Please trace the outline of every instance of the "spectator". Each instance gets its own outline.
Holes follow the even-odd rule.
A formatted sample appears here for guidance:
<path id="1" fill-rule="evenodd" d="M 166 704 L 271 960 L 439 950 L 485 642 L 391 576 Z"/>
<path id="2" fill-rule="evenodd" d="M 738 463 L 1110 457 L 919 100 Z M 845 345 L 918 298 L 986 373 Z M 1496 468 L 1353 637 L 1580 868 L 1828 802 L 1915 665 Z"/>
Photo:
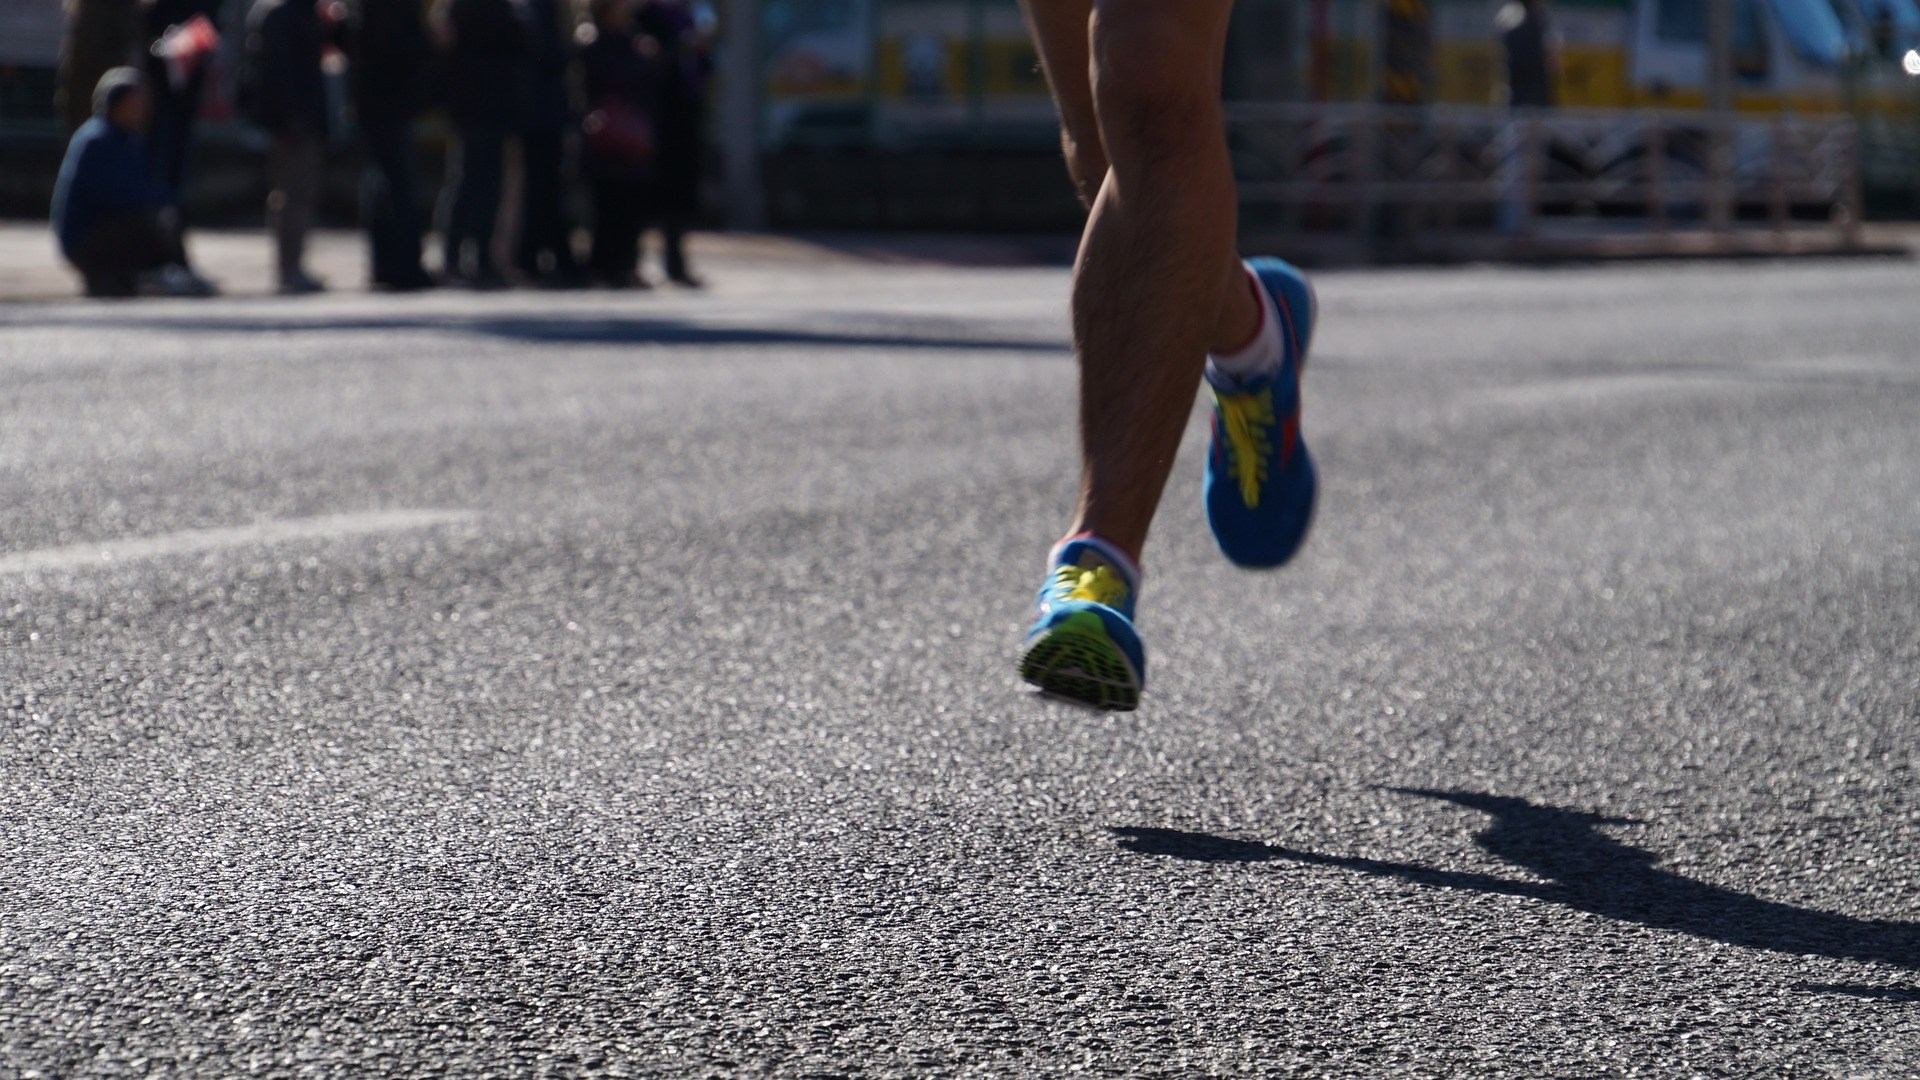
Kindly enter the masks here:
<path id="1" fill-rule="evenodd" d="M 448 105 L 457 133 L 439 209 L 444 249 L 444 270 L 448 279 L 482 289 L 505 285 L 492 251 L 496 220 L 501 208 L 506 137 L 522 128 L 531 49 L 528 32 L 510 0 L 443 0 L 439 21 L 448 41 L 447 84 Z"/>
<path id="2" fill-rule="evenodd" d="M 594 278 L 614 288 L 649 288 L 639 268 L 638 242 L 646 219 L 646 205 L 652 178 L 655 70 L 635 32 L 633 0 L 591 0 L 592 33 L 581 55 L 589 112 L 585 123 L 584 158 L 594 206 L 594 226 L 590 265 Z"/>
<path id="3" fill-rule="evenodd" d="M 566 206 L 565 165 L 566 136 L 575 123 L 571 6 L 551 0 L 522 0 L 521 6 L 530 30 L 530 98 L 521 138 L 524 184 L 515 267 L 530 280 L 563 286 L 579 285 L 580 272 L 571 247 L 572 228 Z"/>
<path id="4" fill-rule="evenodd" d="M 152 117 L 151 99 L 139 70 L 125 66 L 108 70 L 100 79 L 94 95 L 94 115 L 74 134 L 58 174 L 52 202 L 52 225 L 65 258 L 81 273 L 87 296 L 122 297 L 136 295 L 143 279 L 167 294 L 205 296 L 217 290 L 189 269 L 164 188 L 151 173 L 143 134 Z"/>
<path id="5" fill-rule="evenodd" d="M 154 117 L 148 141 L 156 176 L 177 201 L 184 192 L 185 165 L 206 82 L 206 52 L 218 42 L 217 35 L 203 45 L 202 50 L 173 61 L 150 48 L 161 40 L 172 27 L 187 25 L 198 16 L 207 20 L 205 28 L 217 33 L 221 4 L 218 0 L 140 0 L 144 15 L 144 41 L 149 47 L 144 57 L 148 88 L 154 99 Z"/>
<path id="6" fill-rule="evenodd" d="M 95 116 L 95 89 L 106 72 L 114 67 L 136 63 L 140 25 L 138 0 L 67 0 L 67 16 L 59 63 L 59 82 L 56 92 L 56 107 L 70 135 Z"/>
<path id="7" fill-rule="evenodd" d="M 1506 58 L 1508 103 L 1513 108 L 1549 108 L 1556 103 L 1555 83 L 1559 65 L 1559 41 L 1546 11 L 1546 0 L 1511 0 L 1496 16 L 1496 27 L 1500 33 Z"/>
<path id="8" fill-rule="evenodd" d="M 290 295 L 318 292 L 326 286 L 304 269 L 305 240 L 312 226 L 329 123 L 321 56 L 326 37 L 314 0 L 256 0 L 248 19 L 248 57 L 253 85 L 250 91 L 252 119 L 271 134 L 270 169 L 274 188 L 268 199 L 269 224 L 275 236 L 279 292 Z"/>
<path id="9" fill-rule="evenodd" d="M 661 82 L 655 119 L 658 139 L 657 185 L 653 208 L 663 240 L 665 271 L 670 281 L 688 287 L 699 287 L 702 283 L 689 269 L 684 246 L 685 235 L 698 212 L 703 165 L 705 119 L 713 68 L 711 15 L 685 0 L 647 0 L 639 10 L 638 22 L 641 33 L 659 43 Z"/>
<path id="10" fill-rule="evenodd" d="M 371 285 L 398 291 L 414 291 L 434 284 L 422 265 L 422 223 L 416 181 L 415 120 L 422 106 L 422 74 L 432 54 L 417 0 L 357 0 L 348 17 L 346 43 L 350 89 L 358 123 L 368 147 L 370 161 L 362 181 L 362 215 L 369 236 Z"/>

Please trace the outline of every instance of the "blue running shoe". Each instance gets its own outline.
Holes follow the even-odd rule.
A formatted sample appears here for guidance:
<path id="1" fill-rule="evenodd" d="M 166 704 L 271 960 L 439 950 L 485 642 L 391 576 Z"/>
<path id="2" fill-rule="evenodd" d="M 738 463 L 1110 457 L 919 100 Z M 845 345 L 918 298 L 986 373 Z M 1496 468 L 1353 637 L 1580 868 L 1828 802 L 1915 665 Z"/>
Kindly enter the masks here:
<path id="1" fill-rule="evenodd" d="M 1300 377 L 1311 335 L 1316 304 L 1311 286 L 1300 270 L 1277 258 L 1255 258 L 1246 262 L 1271 297 L 1281 320 L 1282 362 L 1274 372 L 1240 380 L 1209 368 L 1207 378 L 1214 400 L 1212 435 L 1204 491 L 1207 513 L 1218 547 L 1233 562 L 1245 568 L 1273 568 L 1284 564 L 1298 551 L 1312 522 L 1318 484 L 1312 460 L 1300 435 Z"/>
<path id="2" fill-rule="evenodd" d="M 1055 568 L 1038 594 L 1036 622 L 1028 633 L 1019 675 L 1045 692 L 1101 709 L 1128 710 L 1136 709 L 1144 683 L 1145 660 L 1143 648 L 1132 624 L 1136 586 L 1128 572 L 1083 538 L 1064 542 L 1055 553 Z"/>

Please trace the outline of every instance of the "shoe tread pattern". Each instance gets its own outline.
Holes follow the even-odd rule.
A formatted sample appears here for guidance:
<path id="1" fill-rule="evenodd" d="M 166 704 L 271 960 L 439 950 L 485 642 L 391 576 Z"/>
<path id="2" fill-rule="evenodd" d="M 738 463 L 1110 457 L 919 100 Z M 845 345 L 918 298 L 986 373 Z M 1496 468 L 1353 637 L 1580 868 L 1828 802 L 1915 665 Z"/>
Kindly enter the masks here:
<path id="1" fill-rule="evenodd" d="M 1091 622 L 1072 618 L 1042 632 L 1027 649 L 1019 670 L 1022 678 L 1047 693 L 1100 709 L 1127 711 L 1137 708 L 1141 689 L 1137 676 L 1132 672 L 1121 652 L 1095 617 Z"/>

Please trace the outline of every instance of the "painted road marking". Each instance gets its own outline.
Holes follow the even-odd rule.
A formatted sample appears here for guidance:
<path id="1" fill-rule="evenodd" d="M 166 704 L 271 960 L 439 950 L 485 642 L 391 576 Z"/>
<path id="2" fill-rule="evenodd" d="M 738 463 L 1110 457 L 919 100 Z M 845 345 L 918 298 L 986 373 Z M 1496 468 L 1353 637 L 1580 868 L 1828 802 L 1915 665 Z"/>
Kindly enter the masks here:
<path id="1" fill-rule="evenodd" d="M 1491 405 L 1526 408 L 1592 403 L 1602 398 L 1785 389 L 1808 385 L 1875 388 L 1893 383 L 1906 384 L 1916 372 L 1916 366 L 1888 356 L 1847 354 L 1824 357 L 1805 357 L 1768 361 L 1736 367 L 1716 366 L 1563 378 L 1477 392 L 1479 402 Z"/>
<path id="2" fill-rule="evenodd" d="M 244 526 L 190 530 L 150 537 L 115 540 L 0 555 L 0 575 L 40 571 L 107 567 L 138 560 L 255 545 L 315 539 L 326 539 L 455 524 L 473 519 L 476 515 L 466 511 L 430 510 L 385 510 L 278 521 L 267 521 Z"/>

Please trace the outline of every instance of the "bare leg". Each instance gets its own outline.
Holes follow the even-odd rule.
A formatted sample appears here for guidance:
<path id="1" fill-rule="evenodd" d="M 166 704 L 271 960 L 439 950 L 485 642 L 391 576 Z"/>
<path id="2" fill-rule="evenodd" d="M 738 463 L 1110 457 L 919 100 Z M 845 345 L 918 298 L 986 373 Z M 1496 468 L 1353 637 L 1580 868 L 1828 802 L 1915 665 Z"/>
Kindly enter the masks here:
<path id="1" fill-rule="evenodd" d="M 1232 0 L 1029 0 L 1029 14 L 1063 118 L 1070 169 L 1084 196 L 1097 189 L 1075 272 L 1072 321 L 1081 368 L 1082 495 L 1072 532 L 1093 532 L 1138 557 L 1174 459 L 1209 348 L 1232 349 L 1250 338 L 1258 323 L 1258 307 L 1234 256 L 1236 198 L 1222 125 L 1219 93 L 1221 55 Z"/>
<path id="2" fill-rule="evenodd" d="M 1043 65 L 1062 120 L 1062 146 L 1071 179 L 1083 203 L 1091 210 L 1110 168 L 1100 131 L 1091 78 L 1092 62 L 1090 43 L 1093 0 L 1023 0 L 1029 25 L 1039 47 Z M 1248 286 L 1237 254 L 1227 260 L 1220 313 L 1207 347 L 1210 352 L 1231 352 L 1246 343 L 1258 328 L 1259 306 Z"/>

